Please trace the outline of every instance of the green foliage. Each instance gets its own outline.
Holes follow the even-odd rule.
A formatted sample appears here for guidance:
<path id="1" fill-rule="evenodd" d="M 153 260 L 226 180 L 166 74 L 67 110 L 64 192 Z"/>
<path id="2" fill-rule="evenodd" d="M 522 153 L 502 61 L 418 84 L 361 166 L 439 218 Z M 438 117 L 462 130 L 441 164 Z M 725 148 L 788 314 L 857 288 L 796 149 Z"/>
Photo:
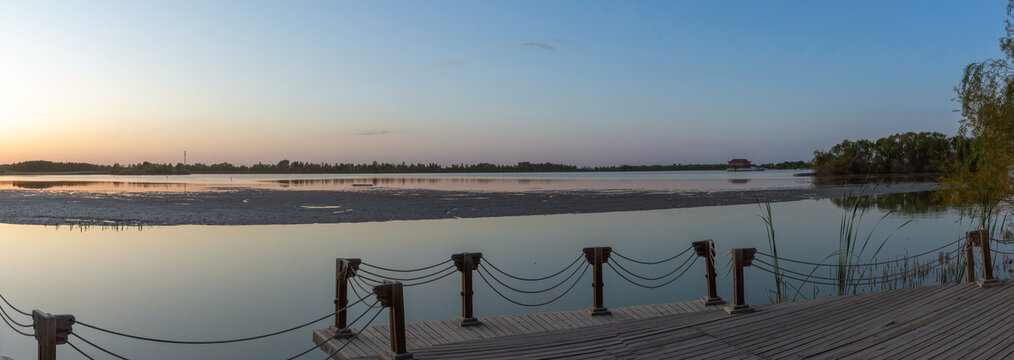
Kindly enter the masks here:
<path id="1" fill-rule="evenodd" d="M 1006 35 L 1000 39 L 1000 46 L 1005 58 L 972 63 L 965 67 L 961 82 L 956 88 L 957 100 L 961 102 L 961 133 L 971 135 L 968 145 L 972 160 L 954 164 L 954 174 L 943 181 L 944 195 L 948 200 L 961 206 L 964 213 L 972 218 L 980 228 L 995 227 L 998 215 L 1010 209 L 1011 199 L 1014 194 L 1014 179 L 1011 174 L 1014 167 L 1014 62 L 1014 12 L 1014 0 L 1007 7 Z"/>
<path id="2" fill-rule="evenodd" d="M 819 175 L 893 174 L 910 174 L 948 172 L 954 163 L 974 159 L 969 140 L 961 135 L 950 138 L 943 134 L 935 132 L 908 132 L 877 139 L 876 141 L 864 140 L 852 141 L 846 140 L 825 152 L 816 150 L 812 163 L 814 171 Z"/>
<path id="3" fill-rule="evenodd" d="M 811 163 L 804 161 L 786 161 L 779 163 L 769 163 L 759 166 L 766 169 L 779 170 L 788 170 L 807 169 L 811 167 Z"/>

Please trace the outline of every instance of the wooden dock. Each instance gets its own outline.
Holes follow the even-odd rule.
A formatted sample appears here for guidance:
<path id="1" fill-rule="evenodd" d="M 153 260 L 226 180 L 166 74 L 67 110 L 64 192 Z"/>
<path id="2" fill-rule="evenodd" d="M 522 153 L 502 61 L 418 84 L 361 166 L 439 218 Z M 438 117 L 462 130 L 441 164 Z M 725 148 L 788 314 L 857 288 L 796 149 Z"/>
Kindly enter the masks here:
<path id="1" fill-rule="evenodd" d="M 656 318 L 669 315 L 693 313 L 710 310 L 720 310 L 721 306 L 704 306 L 701 301 L 685 302 L 638 306 L 610 309 L 612 316 L 589 316 L 585 310 L 514 315 L 480 318 L 482 325 L 471 327 L 461 327 L 451 320 L 443 320 L 406 324 L 406 334 L 409 350 L 421 349 L 448 344 L 472 341 L 482 341 L 513 336 L 564 330 L 586 328 L 591 326 L 606 325 L 632 320 Z M 390 350 L 389 325 L 380 325 L 367 328 L 358 336 L 340 353 L 334 358 L 338 359 L 393 359 L 394 355 Z M 329 328 L 314 331 L 313 340 L 318 344 L 334 335 L 334 330 Z M 335 339 L 320 347 L 329 354 L 344 344 L 345 339 Z"/>
<path id="2" fill-rule="evenodd" d="M 614 308 L 611 316 L 592 317 L 581 311 L 515 315 L 480 319 L 485 325 L 467 328 L 458 327 L 451 321 L 435 321 L 407 325 L 408 349 L 419 359 L 651 359 L 674 358 L 743 359 L 800 357 L 885 359 L 904 358 L 1014 358 L 1014 282 L 1008 281 L 997 287 L 980 288 L 973 284 L 937 286 L 756 306 L 757 312 L 733 315 L 693 302 Z M 336 359 L 393 359 L 386 326 L 374 326 L 366 330 L 338 355 Z M 327 329 L 314 332 L 315 343 L 329 337 L 332 333 Z M 329 353 L 346 340 L 333 340 L 321 347 Z"/>

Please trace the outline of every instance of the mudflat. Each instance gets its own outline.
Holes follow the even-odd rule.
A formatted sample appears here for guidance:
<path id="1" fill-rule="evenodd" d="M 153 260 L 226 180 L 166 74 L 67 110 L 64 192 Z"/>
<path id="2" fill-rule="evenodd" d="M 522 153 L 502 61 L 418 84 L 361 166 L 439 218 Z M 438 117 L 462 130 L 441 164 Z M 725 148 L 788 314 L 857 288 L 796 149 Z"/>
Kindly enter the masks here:
<path id="1" fill-rule="evenodd" d="M 0 222 L 16 224 L 100 226 L 233 225 L 337 223 L 408 220 L 490 217 L 647 210 L 776 202 L 839 197 L 847 191 L 860 191 L 864 194 L 884 194 L 928 191 L 937 188 L 936 183 L 897 183 L 880 185 L 874 188 L 854 186 L 832 186 L 811 188 L 700 192 L 597 191 L 471 192 L 461 191 L 372 189 L 363 191 L 293 191 L 240 188 L 221 191 L 198 192 L 94 193 L 22 190 L 0 190 Z"/>

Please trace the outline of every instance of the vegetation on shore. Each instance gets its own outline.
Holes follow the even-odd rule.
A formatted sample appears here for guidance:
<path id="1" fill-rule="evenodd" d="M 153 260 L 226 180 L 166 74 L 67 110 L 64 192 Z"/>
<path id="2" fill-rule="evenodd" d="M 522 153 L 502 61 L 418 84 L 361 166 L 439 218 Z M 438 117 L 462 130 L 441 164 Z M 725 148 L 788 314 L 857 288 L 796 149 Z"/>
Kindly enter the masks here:
<path id="1" fill-rule="evenodd" d="M 812 162 L 814 172 L 819 176 L 842 175 L 866 175 L 948 173 L 953 172 L 956 164 L 967 164 L 973 172 L 977 161 L 977 154 L 972 145 L 974 140 L 962 135 L 950 137 L 938 132 L 908 132 L 884 137 L 873 141 L 864 139 L 856 141 L 846 140 L 832 147 L 827 151 L 816 151 Z"/>
<path id="2" fill-rule="evenodd" d="M 165 164 L 146 162 L 124 166 L 119 164 L 109 165 L 100 165 L 84 163 L 64 163 L 39 160 L 15 163 L 8 165 L 0 165 L 0 174 L 87 173 L 101 173 L 117 175 L 175 175 L 198 174 L 260 174 L 283 173 L 495 173 L 518 172 L 604 172 L 649 171 L 718 170 L 725 170 L 727 164 L 626 165 L 603 167 L 580 167 L 566 164 L 521 162 L 514 165 L 502 165 L 486 163 L 472 164 L 459 164 L 447 166 L 433 164 L 380 163 L 376 162 L 359 164 L 347 163 L 315 163 L 283 160 L 276 164 L 235 165 L 228 163 L 210 164 Z M 802 160 L 775 164 L 766 164 L 762 166 L 771 169 L 792 169 L 805 168 L 808 164 Z"/>

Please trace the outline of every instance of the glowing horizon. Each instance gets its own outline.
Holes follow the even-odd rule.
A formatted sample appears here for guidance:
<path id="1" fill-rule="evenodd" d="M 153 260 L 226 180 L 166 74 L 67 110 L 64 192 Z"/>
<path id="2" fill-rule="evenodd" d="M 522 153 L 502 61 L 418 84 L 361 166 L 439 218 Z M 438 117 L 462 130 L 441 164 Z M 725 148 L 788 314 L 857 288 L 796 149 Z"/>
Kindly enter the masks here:
<path id="1" fill-rule="evenodd" d="M 105 1 L 81 3 L 5 2 L 0 8 L 0 103 L 0 164 L 31 160 L 99 163 L 182 162 L 182 151 L 188 151 L 188 162 L 248 164 L 283 160 L 316 162 L 475 163 L 553 162 L 589 166 L 628 164 L 718 163 L 741 156 L 760 163 L 810 159 L 813 150 L 824 149 L 846 138 L 875 138 L 905 131 L 938 131 L 952 136 L 958 129 L 957 104 L 950 101 L 965 64 L 998 55 L 995 39 L 1001 36 L 1005 1 L 935 2 L 912 6 L 875 2 L 771 4 L 754 3 L 554 2 L 477 3 L 473 2 L 305 2 L 294 4 L 263 2 L 151 2 Z"/>

